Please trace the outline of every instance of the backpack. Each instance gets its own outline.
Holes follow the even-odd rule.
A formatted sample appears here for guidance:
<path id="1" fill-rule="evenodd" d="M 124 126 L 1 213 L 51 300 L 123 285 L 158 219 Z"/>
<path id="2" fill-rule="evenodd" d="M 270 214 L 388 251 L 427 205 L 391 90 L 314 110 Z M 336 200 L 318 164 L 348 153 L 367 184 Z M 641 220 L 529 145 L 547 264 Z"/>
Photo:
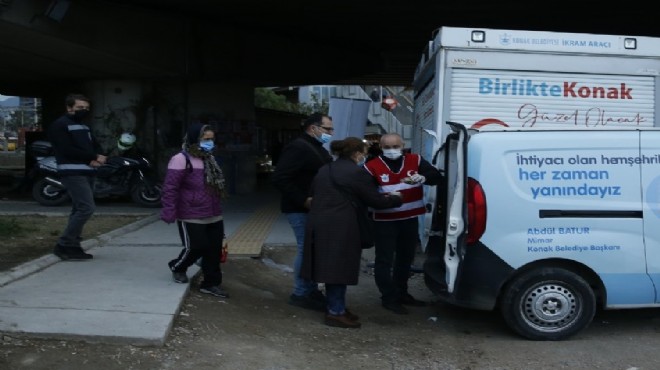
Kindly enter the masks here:
<path id="1" fill-rule="evenodd" d="M 187 151 L 183 150 L 179 153 L 182 153 L 184 156 L 186 161 L 186 165 L 185 167 L 188 171 L 190 174 L 193 170 L 193 168 L 190 160 L 190 156 L 188 152 L 187 154 Z"/>

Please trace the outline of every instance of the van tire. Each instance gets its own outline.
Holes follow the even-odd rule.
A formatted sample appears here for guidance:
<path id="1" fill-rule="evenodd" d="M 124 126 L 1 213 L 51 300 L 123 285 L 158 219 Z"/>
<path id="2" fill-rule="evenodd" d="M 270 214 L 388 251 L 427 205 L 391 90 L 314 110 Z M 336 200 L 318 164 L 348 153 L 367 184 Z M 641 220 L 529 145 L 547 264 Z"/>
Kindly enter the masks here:
<path id="1" fill-rule="evenodd" d="M 596 299 L 593 291 L 589 285 L 582 277 L 566 269 L 546 267 L 528 271 L 515 278 L 505 289 L 501 302 L 500 309 L 506 323 L 513 331 L 526 338 L 533 340 L 560 340 L 568 338 L 586 327 L 592 322 L 596 309 Z"/>

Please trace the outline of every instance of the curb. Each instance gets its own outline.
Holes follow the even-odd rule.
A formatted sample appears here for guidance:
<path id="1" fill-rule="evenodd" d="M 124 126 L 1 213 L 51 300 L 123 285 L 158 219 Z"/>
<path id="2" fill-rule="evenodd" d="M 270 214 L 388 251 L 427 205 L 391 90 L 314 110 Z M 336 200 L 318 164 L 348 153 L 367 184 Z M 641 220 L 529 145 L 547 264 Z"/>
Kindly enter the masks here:
<path id="1" fill-rule="evenodd" d="M 0 273 L 0 288 L 12 282 L 28 276 L 54 264 L 62 260 L 53 254 L 48 254 L 41 257 L 12 268 L 6 271 Z M 81 243 L 81 247 L 85 250 L 87 250 L 107 243 L 115 237 L 138 229 L 146 225 L 159 220 L 159 214 L 152 214 L 132 223 L 93 238 L 86 240 Z"/>

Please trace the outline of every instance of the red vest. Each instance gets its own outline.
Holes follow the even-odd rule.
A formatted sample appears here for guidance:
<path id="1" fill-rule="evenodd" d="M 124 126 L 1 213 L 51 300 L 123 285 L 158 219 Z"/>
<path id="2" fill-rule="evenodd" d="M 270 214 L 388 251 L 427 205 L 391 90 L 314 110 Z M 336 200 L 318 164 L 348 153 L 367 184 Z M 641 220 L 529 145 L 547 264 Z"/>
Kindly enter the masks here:
<path id="1" fill-rule="evenodd" d="M 399 207 L 380 210 L 371 209 L 374 215 L 374 220 L 388 221 L 389 220 L 400 220 L 415 217 L 424 214 L 426 210 L 423 203 L 423 189 L 422 184 L 405 184 L 402 180 L 418 172 L 421 157 L 416 154 L 404 154 L 402 169 L 398 172 L 393 172 L 380 157 L 378 157 L 366 163 L 365 167 L 370 174 L 377 180 L 380 186 L 378 190 L 382 193 L 388 193 L 394 191 L 399 191 L 402 196 L 403 204 Z"/>

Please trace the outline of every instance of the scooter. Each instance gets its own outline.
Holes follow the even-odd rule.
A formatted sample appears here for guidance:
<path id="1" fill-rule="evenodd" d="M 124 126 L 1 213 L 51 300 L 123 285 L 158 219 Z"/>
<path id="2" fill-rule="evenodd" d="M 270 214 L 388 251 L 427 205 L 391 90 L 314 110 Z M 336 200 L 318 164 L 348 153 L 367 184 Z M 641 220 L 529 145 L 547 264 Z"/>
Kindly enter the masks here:
<path id="1" fill-rule="evenodd" d="M 160 206 L 161 196 L 161 185 L 149 176 L 153 169 L 151 162 L 143 156 L 127 157 L 114 156 L 107 159 L 106 163 L 98 168 L 93 188 L 95 198 L 131 197 L 132 201 L 142 206 L 151 208 Z M 50 142 L 45 141 L 35 141 L 31 146 L 32 153 L 36 160 L 33 177 L 32 197 L 39 203 L 46 206 L 58 206 L 70 201 L 70 197 L 57 172 L 57 165 Z"/>

